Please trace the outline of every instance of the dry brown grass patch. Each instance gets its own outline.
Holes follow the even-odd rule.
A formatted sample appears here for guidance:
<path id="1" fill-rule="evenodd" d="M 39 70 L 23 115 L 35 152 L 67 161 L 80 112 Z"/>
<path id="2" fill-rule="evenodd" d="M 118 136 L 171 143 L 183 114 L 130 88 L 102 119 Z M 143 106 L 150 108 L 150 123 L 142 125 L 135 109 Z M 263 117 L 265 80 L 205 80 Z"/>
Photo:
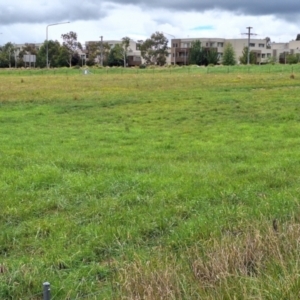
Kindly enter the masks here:
<path id="1" fill-rule="evenodd" d="M 271 265 L 280 266 L 283 276 L 296 276 L 290 273 L 290 262 L 299 259 L 300 241 L 300 225 L 292 222 L 281 225 L 276 223 L 276 227 L 272 222 L 267 223 L 255 224 L 260 226 L 249 225 L 240 235 L 224 233 L 222 237 L 203 242 L 188 248 L 179 255 L 174 253 L 162 254 L 168 252 L 161 247 L 150 260 L 144 261 L 138 257 L 133 261 L 123 266 L 117 274 L 120 290 L 121 299 L 186 299 L 198 295 L 205 295 L 206 300 L 211 298 L 213 293 L 221 295 L 224 291 L 224 286 L 235 289 L 244 280 L 250 280 L 265 276 L 273 277 Z M 277 278 L 271 279 L 276 282 Z"/>

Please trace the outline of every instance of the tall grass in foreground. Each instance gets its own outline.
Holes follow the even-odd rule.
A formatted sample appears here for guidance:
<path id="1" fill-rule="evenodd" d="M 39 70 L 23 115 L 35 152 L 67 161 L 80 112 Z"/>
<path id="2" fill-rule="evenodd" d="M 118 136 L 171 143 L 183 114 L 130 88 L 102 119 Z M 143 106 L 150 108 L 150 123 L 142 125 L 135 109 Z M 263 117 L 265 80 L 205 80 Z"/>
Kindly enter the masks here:
<path id="1" fill-rule="evenodd" d="M 0 295 L 1 299 L 40 299 L 42 281 L 50 281 L 54 299 L 291 299 L 298 297 L 299 198 L 300 156 L 299 76 L 286 73 L 249 73 L 230 74 L 150 72 L 141 74 L 114 74 L 25 76 L 13 75 L 2 77 L 0 89 Z"/>
<path id="2" fill-rule="evenodd" d="M 119 285 L 119 296 L 123 299 L 249 299 L 299 299 L 300 282 L 299 277 L 299 248 L 300 228 L 299 224 L 292 221 L 284 224 L 270 226 L 270 224 L 262 221 L 255 224 L 243 224 L 245 231 L 224 232 L 222 238 L 213 238 L 196 243 L 192 246 L 175 254 L 167 249 L 155 249 L 149 257 L 138 257 L 126 262 L 122 268 L 118 269 L 115 280 Z"/>

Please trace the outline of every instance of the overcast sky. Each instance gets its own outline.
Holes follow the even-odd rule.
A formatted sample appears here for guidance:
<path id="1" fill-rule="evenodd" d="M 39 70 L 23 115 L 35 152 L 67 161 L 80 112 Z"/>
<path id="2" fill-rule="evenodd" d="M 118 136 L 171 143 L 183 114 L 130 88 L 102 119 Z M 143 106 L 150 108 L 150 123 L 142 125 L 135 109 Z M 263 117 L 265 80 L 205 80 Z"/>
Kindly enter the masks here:
<path id="1" fill-rule="evenodd" d="M 92 40 L 98 40 L 101 35 L 107 40 L 112 39 L 120 39 L 125 36 L 138 40 L 147 38 L 155 31 L 163 32 L 170 40 L 174 36 L 178 38 L 197 37 L 244 38 L 248 26 L 253 27 L 252 32 L 257 34 L 256 38 L 264 38 L 268 35 L 274 42 L 286 42 L 295 39 L 300 30 L 298 25 L 300 14 L 300 0 L 274 0 L 270 1 L 262 0 L 133 0 L 113 0 L 109 1 L 89 0 L 0 0 L 0 45 L 10 41 L 11 43 L 42 42 L 46 39 L 46 27 L 50 24 L 69 21 L 71 23 L 48 27 L 48 35 L 49 39 L 61 41 L 61 34 L 71 31 L 77 32 L 79 41 L 83 43 Z"/>

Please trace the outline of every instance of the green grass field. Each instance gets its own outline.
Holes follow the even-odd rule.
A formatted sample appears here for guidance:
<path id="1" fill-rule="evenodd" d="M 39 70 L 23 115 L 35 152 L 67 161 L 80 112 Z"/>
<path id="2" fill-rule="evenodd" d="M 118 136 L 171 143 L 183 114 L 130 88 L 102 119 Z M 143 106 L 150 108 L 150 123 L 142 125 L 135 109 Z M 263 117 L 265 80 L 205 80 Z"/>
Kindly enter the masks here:
<path id="1" fill-rule="evenodd" d="M 80 70 L 46 70 L 0 71 L 0 201 L 0 299 L 41 299 L 42 283 L 49 280 L 53 299 L 296 299 L 300 297 L 299 256 L 300 244 L 299 194 L 300 184 L 300 66 L 292 66 L 189 68 L 141 70 L 106 69 L 92 71 L 92 75 L 84 76 Z"/>

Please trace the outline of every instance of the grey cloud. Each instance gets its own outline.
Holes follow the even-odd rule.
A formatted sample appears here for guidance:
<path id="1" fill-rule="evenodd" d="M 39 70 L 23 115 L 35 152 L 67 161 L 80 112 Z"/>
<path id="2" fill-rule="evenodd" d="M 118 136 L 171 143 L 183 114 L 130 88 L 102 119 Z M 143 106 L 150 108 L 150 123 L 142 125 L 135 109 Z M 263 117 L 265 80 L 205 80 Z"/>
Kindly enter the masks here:
<path id="1" fill-rule="evenodd" d="M 24 1 L 16 0 L 10 0 L 9 4 L 0 2 L 0 25 L 7 25 L 21 23 L 42 23 L 57 22 L 67 20 L 71 21 L 90 20 L 97 20 L 109 15 L 110 9 L 119 5 L 136 5 L 140 7 L 144 10 L 149 10 L 163 8 L 172 11 L 193 11 L 200 12 L 212 9 L 218 9 L 248 15 L 273 15 L 290 20 L 294 20 L 294 18 L 300 11 L 300 1 L 291 0 L 279 1 L 243 0 L 150 0 L 109 0 L 105 1 L 95 0 L 28 0 Z"/>
<path id="2" fill-rule="evenodd" d="M 106 12 L 101 7 L 97 1 L 84 0 L 71 2 L 67 1 L 29 1 L 30 2 L 24 1 L 22 5 L 16 0 L 11 0 L 9 5 L 0 3 L 0 25 L 7 25 L 25 23 L 48 23 L 64 21 L 96 20 L 106 16 Z"/>
<path id="3" fill-rule="evenodd" d="M 242 14 L 249 15 L 275 15 L 288 18 L 288 16 L 295 15 L 300 11 L 300 1 L 291 0 L 279 1 L 270 1 L 254 0 L 250 1 L 246 0 L 205 0 L 201 1 L 197 0 L 151 0 L 153 1 L 145 0 L 113 0 L 114 3 L 125 4 L 132 4 L 146 7 L 151 8 L 163 8 L 171 10 L 184 11 L 197 11 L 199 12 L 207 10 L 216 9 L 225 10 Z"/>

